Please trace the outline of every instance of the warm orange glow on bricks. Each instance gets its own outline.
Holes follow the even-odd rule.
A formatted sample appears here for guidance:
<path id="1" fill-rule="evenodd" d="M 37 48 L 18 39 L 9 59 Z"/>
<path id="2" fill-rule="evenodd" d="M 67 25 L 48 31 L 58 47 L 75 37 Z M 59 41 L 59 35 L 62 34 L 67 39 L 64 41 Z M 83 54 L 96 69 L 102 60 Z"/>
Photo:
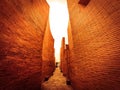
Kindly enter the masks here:
<path id="1" fill-rule="evenodd" d="M 118 65 L 120 58 L 120 38 L 119 33 L 120 35 L 119 28 L 120 22 L 119 13 L 118 15 L 120 6 L 118 1 L 112 0 L 110 1 L 108 0 L 105 2 L 101 0 L 96 0 L 98 1 L 92 0 L 79 0 L 79 2 L 76 0 L 67 0 L 68 2 L 68 6 L 70 19 L 70 23 L 68 29 L 69 44 L 70 54 L 70 65 L 69 70 L 70 68 L 70 73 L 69 73 L 73 88 L 76 90 L 81 90 L 85 89 L 92 90 L 98 89 L 103 90 L 114 90 L 112 89 L 119 90 L 120 88 L 119 84 L 120 78 L 119 79 L 120 71 L 120 64 Z M 86 6 L 87 1 L 91 1 L 89 2 Z M 80 6 L 84 6 L 84 8 L 82 7 Z"/>
<path id="2" fill-rule="evenodd" d="M 49 0 L 50 7 L 45 0 L 0 0 L 0 90 L 41 90 L 42 88 L 43 82 L 46 83 L 48 89 L 54 88 L 64 90 L 70 89 L 69 86 L 67 88 L 66 84 L 72 86 L 73 90 L 120 90 L 120 13 L 120 1 L 118 0 L 68 0 L 65 2 L 67 0 Z M 56 47 L 56 57 L 59 62 L 59 54 L 60 56 L 60 67 L 57 68 L 55 73 L 53 73 L 55 69 L 55 49 Z M 66 44 L 67 38 L 66 29 L 68 29 L 68 44 Z M 68 4 L 69 17 L 68 17 L 67 6 Z M 54 45 L 54 37 L 55 39 L 55 48 Z M 47 80 L 52 76 L 52 79 Z M 61 33 L 63 29 L 64 33 Z M 64 37 L 61 41 L 61 37 Z M 49 7 L 51 9 L 49 12 Z M 51 19 L 49 23 L 49 18 Z M 62 72 L 59 71 L 60 68 Z M 44 82 L 46 80 L 49 82 Z M 50 18 L 49 16 L 50 12 Z"/>
<path id="3" fill-rule="evenodd" d="M 48 78 L 50 78 L 51 74 L 52 76 L 55 69 L 55 61 L 54 50 L 55 52 L 54 47 L 54 40 L 50 30 L 49 21 L 48 22 L 46 28 L 46 29 L 43 42 L 42 55 L 42 79 L 44 80 L 48 80 Z"/>
<path id="4" fill-rule="evenodd" d="M 42 80 L 42 50 L 44 34 L 48 19 L 49 8 L 47 3 L 43 0 L 14 0 L 10 1 L 6 0 L 1 0 L 0 3 L 0 90 L 33 90 L 40 89 L 40 87 Z"/>

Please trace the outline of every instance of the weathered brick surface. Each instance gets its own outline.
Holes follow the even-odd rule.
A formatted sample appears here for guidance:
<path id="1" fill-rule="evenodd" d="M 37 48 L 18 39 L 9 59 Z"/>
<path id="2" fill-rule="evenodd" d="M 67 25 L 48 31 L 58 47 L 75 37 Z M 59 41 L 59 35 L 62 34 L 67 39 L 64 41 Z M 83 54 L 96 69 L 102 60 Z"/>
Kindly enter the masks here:
<path id="1" fill-rule="evenodd" d="M 70 69 L 70 56 L 69 45 L 66 45 L 65 52 L 65 73 L 67 81 L 71 80 L 70 79 L 69 75 Z"/>
<path id="2" fill-rule="evenodd" d="M 104 0 L 106 1 L 100 0 L 90 0 L 90 1 L 87 6 L 84 6 L 78 3 L 78 0 L 67 0 L 68 2 L 68 8 L 69 10 L 71 29 L 69 25 L 69 32 L 68 30 L 70 53 L 70 78 L 72 82 L 72 86 L 73 86 L 75 90 L 119 90 L 120 88 L 120 35 L 120 1 L 118 0 Z"/>
<path id="3" fill-rule="evenodd" d="M 63 71 L 63 75 L 66 76 L 67 74 L 67 51 L 66 46 L 65 44 L 64 53 L 64 60 L 62 61 L 63 65 L 62 64 Z"/>
<path id="4" fill-rule="evenodd" d="M 61 57 L 60 63 L 60 67 L 62 72 L 64 76 L 66 76 L 67 79 L 69 79 L 69 57 L 70 59 L 69 51 L 69 47 L 66 43 L 65 45 L 65 38 L 63 36 L 61 43 L 61 51 L 60 52 L 61 56 L 60 59 Z"/>
<path id="5" fill-rule="evenodd" d="M 64 56 L 63 54 L 64 57 L 61 58 L 63 58 L 61 62 L 62 62 L 62 68 L 61 66 L 63 74 L 63 75 L 67 77 L 68 73 L 68 63 L 69 55 L 68 57 L 69 52 L 68 45 L 65 45 L 64 50 L 63 48 L 63 52 Z"/>
<path id="6" fill-rule="evenodd" d="M 0 90 L 35 90 L 40 89 L 41 80 L 42 58 L 42 49 L 44 33 L 46 27 L 48 16 L 48 10 L 49 8 L 45 0 L 0 0 Z"/>
<path id="7" fill-rule="evenodd" d="M 42 55 L 42 70 L 43 74 L 42 72 L 43 76 L 43 79 L 48 78 L 52 75 L 54 70 L 55 70 L 55 64 L 54 49 L 54 40 L 51 33 L 50 29 L 49 22 L 48 22 L 45 33 L 44 38 L 43 44 Z"/>
<path id="8" fill-rule="evenodd" d="M 60 56 L 60 68 L 62 72 L 63 70 L 63 69 L 65 58 L 65 49 L 64 51 L 65 47 L 65 37 L 63 37 L 61 41 Z"/>

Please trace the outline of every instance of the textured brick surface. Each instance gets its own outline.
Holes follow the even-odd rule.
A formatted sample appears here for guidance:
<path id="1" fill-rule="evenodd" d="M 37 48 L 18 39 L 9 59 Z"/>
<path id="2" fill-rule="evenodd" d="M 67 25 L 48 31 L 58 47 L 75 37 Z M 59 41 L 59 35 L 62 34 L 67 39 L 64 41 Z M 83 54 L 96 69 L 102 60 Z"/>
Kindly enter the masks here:
<path id="1" fill-rule="evenodd" d="M 69 77 L 70 73 L 70 54 L 69 45 L 67 45 L 66 48 L 66 57 L 67 65 L 67 69 L 66 71 L 67 75 L 66 77 L 69 81 L 70 79 L 70 75 Z"/>
<path id="2" fill-rule="evenodd" d="M 63 70 L 63 69 L 65 58 L 65 49 L 64 51 L 65 47 L 65 37 L 63 37 L 61 41 L 60 56 L 60 68 L 62 72 Z"/>
<path id="3" fill-rule="evenodd" d="M 71 29 L 69 25 L 69 32 L 68 30 L 69 37 L 70 57 L 70 78 L 72 82 L 72 86 L 73 86 L 75 90 L 119 90 L 120 88 L 120 1 L 118 0 L 104 0 L 106 1 L 100 0 L 90 0 L 90 1 L 87 6 L 83 6 L 77 2 L 80 2 L 77 0 L 67 0 L 68 2 L 68 6 L 70 18 L 70 21 Z"/>
<path id="4" fill-rule="evenodd" d="M 68 65 L 69 53 L 68 45 L 65 45 L 64 49 L 63 50 L 63 54 L 61 58 L 63 58 L 61 62 L 62 63 L 62 67 L 61 65 L 63 75 L 67 77 L 68 73 Z"/>
<path id="5" fill-rule="evenodd" d="M 46 27 L 48 16 L 48 10 L 49 8 L 45 0 L 0 0 L 0 90 L 35 90 L 40 89 L 41 80 L 42 58 L 42 49 L 44 32 Z"/>
<path id="6" fill-rule="evenodd" d="M 67 51 L 66 46 L 65 44 L 64 53 L 64 60 L 62 61 L 63 65 L 62 67 L 63 69 L 63 75 L 66 76 L 67 74 L 67 64 L 68 66 L 67 61 Z"/>
<path id="7" fill-rule="evenodd" d="M 70 71 L 70 58 L 69 45 L 66 44 L 64 51 L 65 52 L 64 55 L 65 53 L 64 57 L 65 55 L 64 59 L 65 58 L 63 62 L 63 75 L 66 77 L 67 81 L 70 81 L 69 73 Z"/>
<path id="8" fill-rule="evenodd" d="M 61 59 L 60 62 L 60 67 L 62 72 L 64 76 L 66 76 L 67 79 L 69 79 L 69 57 L 70 59 L 69 51 L 69 47 L 66 43 L 65 45 L 65 38 L 63 36 L 61 43 L 61 47 L 60 56 L 61 54 L 60 59 Z"/>
<path id="9" fill-rule="evenodd" d="M 49 25 L 49 24 L 48 22 L 46 29 L 44 37 L 43 45 L 42 56 L 42 65 L 43 79 L 48 78 L 52 75 L 54 70 L 55 70 L 55 64 L 54 49 L 54 40 L 51 33 Z"/>

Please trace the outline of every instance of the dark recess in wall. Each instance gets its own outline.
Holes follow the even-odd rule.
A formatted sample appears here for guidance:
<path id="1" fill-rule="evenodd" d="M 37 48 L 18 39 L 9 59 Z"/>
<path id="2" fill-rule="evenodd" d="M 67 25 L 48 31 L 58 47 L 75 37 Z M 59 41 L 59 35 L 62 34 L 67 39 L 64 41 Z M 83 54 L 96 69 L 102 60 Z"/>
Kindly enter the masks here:
<path id="1" fill-rule="evenodd" d="M 78 3 L 84 6 L 87 6 L 89 4 L 90 0 L 79 0 L 79 2 Z"/>

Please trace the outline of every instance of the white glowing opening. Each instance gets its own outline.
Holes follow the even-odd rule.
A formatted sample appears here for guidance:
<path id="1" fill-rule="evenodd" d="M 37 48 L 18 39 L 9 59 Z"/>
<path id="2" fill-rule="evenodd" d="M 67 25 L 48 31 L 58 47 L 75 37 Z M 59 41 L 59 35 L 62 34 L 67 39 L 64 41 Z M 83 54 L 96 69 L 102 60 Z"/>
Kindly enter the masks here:
<path id="1" fill-rule="evenodd" d="M 69 17 L 68 13 L 67 2 L 66 0 L 47 0 L 48 3 L 50 7 L 49 20 L 50 18 L 50 28 L 53 36 L 55 40 L 55 46 L 54 44 L 55 52 L 56 61 L 59 61 L 60 59 L 60 53 L 61 41 L 62 37 L 65 37 L 66 41 L 65 39 L 65 42 L 68 43 L 67 36 L 67 30 Z"/>

